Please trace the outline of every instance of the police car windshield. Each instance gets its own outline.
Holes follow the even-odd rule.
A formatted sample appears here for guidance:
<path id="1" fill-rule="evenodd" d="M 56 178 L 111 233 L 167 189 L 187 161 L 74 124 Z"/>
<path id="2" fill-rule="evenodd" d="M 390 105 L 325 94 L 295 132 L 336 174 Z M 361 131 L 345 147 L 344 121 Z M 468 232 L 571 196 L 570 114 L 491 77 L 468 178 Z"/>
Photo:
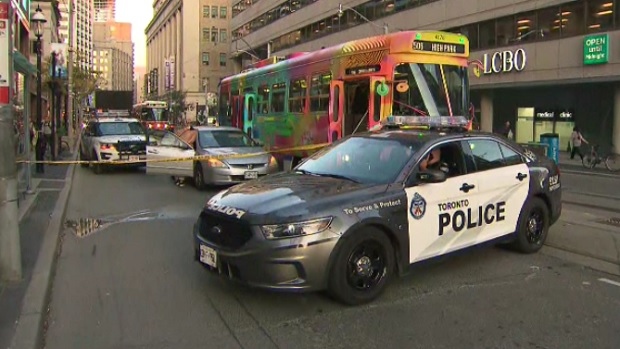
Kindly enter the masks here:
<path id="1" fill-rule="evenodd" d="M 144 130 L 139 122 L 103 122 L 98 125 L 98 132 L 100 136 L 118 135 L 140 135 L 144 134 Z"/>
<path id="2" fill-rule="evenodd" d="M 420 144 L 392 138 L 358 137 L 351 137 L 321 152 L 316 153 L 296 169 L 302 173 L 352 179 L 357 182 L 367 184 L 387 184 L 393 182 L 412 156 L 419 148 Z"/>
<path id="3" fill-rule="evenodd" d="M 454 65 L 427 64 L 417 63 L 403 63 L 395 67 L 393 88 L 394 94 L 394 100 L 393 111 L 394 115 L 415 115 L 446 116 L 453 115 L 460 116 L 467 115 L 468 87 L 468 74 L 466 68 Z"/>

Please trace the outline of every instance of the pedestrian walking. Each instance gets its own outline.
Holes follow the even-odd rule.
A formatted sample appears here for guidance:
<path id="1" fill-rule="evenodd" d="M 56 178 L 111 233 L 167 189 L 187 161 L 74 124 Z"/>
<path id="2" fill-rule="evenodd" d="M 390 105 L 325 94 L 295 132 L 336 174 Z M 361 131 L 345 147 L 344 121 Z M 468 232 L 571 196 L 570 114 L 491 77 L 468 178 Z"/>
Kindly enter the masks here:
<path id="1" fill-rule="evenodd" d="M 577 152 L 580 157 L 582 161 L 583 159 L 583 154 L 581 150 L 581 146 L 583 142 L 584 143 L 589 144 L 585 138 L 583 136 L 580 131 L 578 127 L 574 127 L 571 136 L 571 151 L 570 160 L 574 159 L 574 157 Z"/>
<path id="2" fill-rule="evenodd" d="M 513 139 L 514 134 L 513 134 L 510 121 L 506 121 L 504 128 L 501 133 L 503 135 L 507 138 L 509 139 Z"/>

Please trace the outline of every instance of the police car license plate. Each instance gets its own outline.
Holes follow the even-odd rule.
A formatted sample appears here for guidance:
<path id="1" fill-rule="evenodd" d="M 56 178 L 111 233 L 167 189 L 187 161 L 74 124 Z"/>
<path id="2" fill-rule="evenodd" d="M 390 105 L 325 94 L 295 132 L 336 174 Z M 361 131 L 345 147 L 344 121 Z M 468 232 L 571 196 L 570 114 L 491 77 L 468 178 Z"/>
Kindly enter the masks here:
<path id="1" fill-rule="evenodd" d="M 213 249 L 205 245 L 200 245 L 200 262 L 201 262 L 209 266 L 216 268 L 217 264 L 217 252 Z"/>
<path id="2" fill-rule="evenodd" d="M 247 179 L 257 179 L 258 177 L 258 172 L 256 171 L 246 171 L 244 174 L 244 178 Z"/>

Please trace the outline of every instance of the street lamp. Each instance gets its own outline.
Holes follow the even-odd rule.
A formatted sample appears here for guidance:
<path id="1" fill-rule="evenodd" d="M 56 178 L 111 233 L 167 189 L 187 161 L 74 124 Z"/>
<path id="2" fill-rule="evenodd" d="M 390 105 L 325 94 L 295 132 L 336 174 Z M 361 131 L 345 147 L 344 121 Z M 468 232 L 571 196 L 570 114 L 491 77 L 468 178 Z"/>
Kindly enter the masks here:
<path id="1" fill-rule="evenodd" d="M 38 5 L 35 12 L 31 18 L 31 22 L 33 25 L 36 38 L 37 72 L 37 101 L 36 105 L 37 109 L 36 113 L 36 124 L 37 140 L 35 153 L 37 162 L 42 161 L 45 149 L 45 143 L 43 142 L 42 121 L 42 48 L 43 24 L 47 22 L 47 21 L 39 5 Z M 44 172 L 43 164 L 37 163 L 36 166 L 36 172 L 40 173 Z"/>
<path id="2" fill-rule="evenodd" d="M 345 8 L 352 11 L 362 18 L 362 19 L 371 24 L 379 28 L 382 28 L 384 34 L 388 34 L 389 32 L 389 28 L 387 23 L 386 23 L 382 26 L 379 25 L 370 20 L 358 11 L 351 7 L 344 5 L 341 3 L 339 4 L 338 13 L 338 17 L 342 17 L 344 14 L 344 8 Z"/>

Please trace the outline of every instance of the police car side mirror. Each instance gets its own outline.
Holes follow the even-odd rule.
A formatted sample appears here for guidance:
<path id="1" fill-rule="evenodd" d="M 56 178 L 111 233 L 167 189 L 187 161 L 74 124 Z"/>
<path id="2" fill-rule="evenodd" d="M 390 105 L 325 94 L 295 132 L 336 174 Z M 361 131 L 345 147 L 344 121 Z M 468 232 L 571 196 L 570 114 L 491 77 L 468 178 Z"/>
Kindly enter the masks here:
<path id="1" fill-rule="evenodd" d="M 425 171 L 421 171 L 416 174 L 416 178 L 418 183 L 440 183 L 446 181 L 447 177 L 446 173 L 442 171 L 436 170 L 423 170 Z"/>

